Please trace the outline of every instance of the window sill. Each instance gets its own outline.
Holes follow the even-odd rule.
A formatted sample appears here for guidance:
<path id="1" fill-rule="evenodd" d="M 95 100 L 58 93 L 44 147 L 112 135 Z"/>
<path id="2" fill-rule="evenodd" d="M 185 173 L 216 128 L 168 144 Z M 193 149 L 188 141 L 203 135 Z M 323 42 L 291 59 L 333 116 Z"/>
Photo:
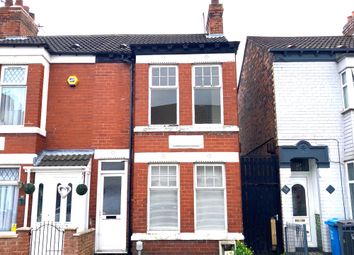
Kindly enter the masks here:
<path id="1" fill-rule="evenodd" d="M 16 133 L 25 134 L 38 134 L 45 137 L 46 135 L 46 131 L 41 129 L 37 127 L 27 127 L 16 125 L 0 125 L 0 133 L 3 134 L 18 134 Z"/>
<path id="2" fill-rule="evenodd" d="M 132 241 L 145 240 L 233 240 L 231 241 L 238 240 L 244 240 L 244 237 L 242 233 L 232 233 L 220 231 L 209 231 L 207 232 L 184 233 L 173 233 L 169 232 L 153 233 L 133 233 L 131 237 Z"/>
<path id="3" fill-rule="evenodd" d="M 182 125 L 178 126 L 137 126 L 133 129 L 135 133 L 144 132 L 237 132 L 239 131 L 239 127 L 234 125 Z"/>
<path id="4" fill-rule="evenodd" d="M 8 239 L 17 238 L 18 236 L 15 232 L 7 231 L 3 232 L 0 232 L 0 239 Z"/>

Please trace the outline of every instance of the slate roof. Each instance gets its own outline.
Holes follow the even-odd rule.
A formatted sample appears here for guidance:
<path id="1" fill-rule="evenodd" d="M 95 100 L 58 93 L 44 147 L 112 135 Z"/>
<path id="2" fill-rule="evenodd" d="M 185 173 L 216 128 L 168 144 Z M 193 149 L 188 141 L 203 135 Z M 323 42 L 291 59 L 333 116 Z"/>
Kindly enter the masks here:
<path id="1" fill-rule="evenodd" d="M 93 151 L 87 150 L 89 151 L 78 151 L 74 150 L 66 151 L 59 150 L 57 151 L 43 151 L 37 159 L 35 160 L 34 165 L 37 166 L 42 167 L 65 166 L 87 166 L 89 162 L 93 155 Z"/>
<path id="2" fill-rule="evenodd" d="M 263 47 L 265 47 L 271 50 L 274 49 L 314 49 L 325 50 L 327 49 L 340 50 L 342 51 L 346 49 L 354 50 L 354 36 L 323 36 L 301 37 L 266 37 L 249 36 L 247 39 Z"/>
<path id="3" fill-rule="evenodd" d="M 226 44 L 230 42 L 224 37 L 209 37 L 204 34 L 134 34 L 125 34 L 123 35 L 79 35 L 57 36 L 45 36 L 23 37 L 24 38 L 17 37 L 2 39 L 0 39 L 0 46 L 8 46 L 39 47 L 45 47 L 52 54 L 99 54 L 112 53 L 127 54 L 131 53 L 131 48 L 138 45 L 142 46 L 146 45 L 191 44 L 200 44 L 217 43 Z"/>

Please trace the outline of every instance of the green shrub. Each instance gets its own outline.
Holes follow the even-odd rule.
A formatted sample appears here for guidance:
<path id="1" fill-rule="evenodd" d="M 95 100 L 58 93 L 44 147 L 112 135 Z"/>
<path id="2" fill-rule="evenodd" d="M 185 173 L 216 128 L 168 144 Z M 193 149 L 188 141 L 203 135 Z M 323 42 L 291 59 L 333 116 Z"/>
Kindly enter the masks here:
<path id="1" fill-rule="evenodd" d="M 236 241 L 235 246 L 234 255 L 252 255 L 254 254 L 252 250 L 246 246 L 243 242 L 239 241 Z"/>

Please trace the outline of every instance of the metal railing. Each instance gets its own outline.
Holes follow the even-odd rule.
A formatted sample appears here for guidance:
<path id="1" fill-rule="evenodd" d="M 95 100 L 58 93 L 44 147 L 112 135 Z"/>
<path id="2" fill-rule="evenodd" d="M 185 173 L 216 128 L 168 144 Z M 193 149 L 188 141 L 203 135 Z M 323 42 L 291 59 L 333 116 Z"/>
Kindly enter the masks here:
<path id="1" fill-rule="evenodd" d="M 290 223 L 286 223 L 285 232 L 285 250 L 287 255 L 309 255 L 308 250 L 307 235 L 306 226 L 304 223 L 303 225 Z"/>
<path id="2" fill-rule="evenodd" d="M 44 222 L 31 230 L 31 237 L 30 248 L 29 255 L 62 255 L 63 253 L 64 230 L 59 226 L 52 222 Z"/>

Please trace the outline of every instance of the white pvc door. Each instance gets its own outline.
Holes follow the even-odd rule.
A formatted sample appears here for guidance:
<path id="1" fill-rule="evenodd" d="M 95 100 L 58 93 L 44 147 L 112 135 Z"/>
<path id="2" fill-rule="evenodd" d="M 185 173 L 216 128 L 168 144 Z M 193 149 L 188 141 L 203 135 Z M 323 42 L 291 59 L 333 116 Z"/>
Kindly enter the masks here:
<path id="1" fill-rule="evenodd" d="M 31 225 L 34 230 L 32 234 L 31 243 L 31 250 L 30 254 L 35 255 L 39 254 L 44 255 L 49 255 L 58 254 L 62 249 L 63 229 L 68 226 L 77 227 L 84 230 L 87 220 L 87 212 L 86 202 L 87 196 L 78 196 L 75 191 L 76 186 L 83 182 L 82 173 L 56 173 L 52 171 L 46 172 L 35 172 L 35 191 L 33 194 L 33 201 L 31 221 Z M 53 227 L 48 229 L 49 225 Z"/>
<path id="2" fill-rule="evenodd" d="M 293 215 L 293 222 L 297 224 L 304 224 L 306 225 L 308 244 L 311 247 L 317 247 L 316 232 L 315 220 L 314 209 L 314 199 L 311 185 L 309 185 L 308 180 L 308 175 L 300 177 L 292 178 L 292 182 L 291 193 L 293 209 L 292 211 Z"/>
<path id="3" fill-rule="evenodd" d="M 34 227 L 40 223 L 45 222 L 52 222 L 64 226 L 78 227 L 80 231 L 87 228 L 88 220 L 88 199 L 89 193 L 82 196 L 79 195 L 75 192 L 77 185 L 84 183 L 83 173 L 79 172 L 73 173 L 66 172 L 53 173 L 53 171 L 46 172 L 35 172 L 35 191 L 33 194 L 33 200 L 31 222 L 31 226 Z"/>
<path id="4" fill-rule="evenodd" d="M 127 202 L 126 185 L 127 180 L 126 175 L 126 162 L 120 161 L 106 161 L 104 162 L 100 162 L 100 172 L 98 180 L 98 203 L 96 231 L 96 251 L 101 252 L 122 252 L 126 251 L 126 204 Z"/>

